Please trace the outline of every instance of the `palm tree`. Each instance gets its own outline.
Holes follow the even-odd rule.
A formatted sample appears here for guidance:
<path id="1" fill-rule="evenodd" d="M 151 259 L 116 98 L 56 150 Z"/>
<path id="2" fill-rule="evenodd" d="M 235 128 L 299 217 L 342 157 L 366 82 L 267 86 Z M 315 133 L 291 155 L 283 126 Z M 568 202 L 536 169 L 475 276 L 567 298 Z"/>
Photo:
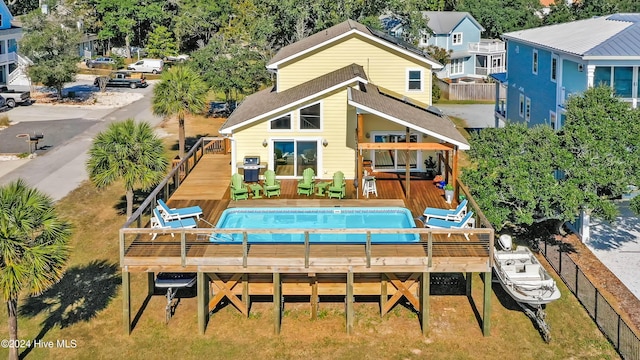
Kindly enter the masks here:
<path id="1" fill-rule="evenodd" d="M 187 114 L 199 113 L 203 111 L 205 107 L 206 95 L 208 90 L 206 85 L 195 71 L 188 67 L 183 65 L 179 65 L 173 67 L 168 71 L 162 75 L 161 82 L 153 88 L 153 94 L 152 106 L 154 115 L 168 116 L 177 115 L 179 128 L 179 154 L 180 158 L 184 158 L 185 150 L 185 130 L 184 121 Z"/>
<path id="2" fill-rule="evenodd" d="M 24 290 L 33 295 L 40 294 L 61 279 L 69 254 L 68 242 L 72 233 L 70 223 L 61 219 L 54 208 L 52 199 L 36 189 L 30 187 L 21 179 L 0 188 L 0 286 L 3 293 L 3 300 L 7 303 L 9 336 L 12 341 L 17 339 L 17 303 L 20 295 Z M 9 359 L 18 359 L 18 347 L 9 347 Z"/>
<path id="3" fill-rule="evenodd" d="M 98 188 L 106 187 L 120 179 L 124 181 L 126 191 L 127 209 L 127 218 L 131 217 L 133 210 L 133 195 L 134 186 L 139 185 L 143 190 L 147 190 L 160 182 L 165 174 L 168 162 L 165 156 L 165 151 L 162 141 L 155 135 L 151 126 L 146 122 L 137 123 L 131 118 L 124 121 L 112 123 L 107 129 L 96 136 L 89 151 L 89 159 L 86 163 L 90 179 Z"/>

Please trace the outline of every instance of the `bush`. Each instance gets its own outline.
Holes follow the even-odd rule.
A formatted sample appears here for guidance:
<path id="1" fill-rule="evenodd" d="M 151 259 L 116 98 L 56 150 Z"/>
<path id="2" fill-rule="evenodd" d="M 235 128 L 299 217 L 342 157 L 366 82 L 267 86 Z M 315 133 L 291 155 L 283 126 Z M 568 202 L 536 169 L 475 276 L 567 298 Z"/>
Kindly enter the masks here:
<path id="1" fill-rule="evenodd" d="M 0 127 L 7 127 L 9 126 L 11 121 L 10 120 L 8 116 L 9 115 L 3 114 L 4 115 L 0 116 Z"/>
<path id="2" fill-rule="evenodd" d="M 439 101 L 441 96 L 441 90 L 438 85 L 437 83 L 438 81 L 437 77 L 434 75 L 432 75 L 432 103 L 435 103 Z"/>

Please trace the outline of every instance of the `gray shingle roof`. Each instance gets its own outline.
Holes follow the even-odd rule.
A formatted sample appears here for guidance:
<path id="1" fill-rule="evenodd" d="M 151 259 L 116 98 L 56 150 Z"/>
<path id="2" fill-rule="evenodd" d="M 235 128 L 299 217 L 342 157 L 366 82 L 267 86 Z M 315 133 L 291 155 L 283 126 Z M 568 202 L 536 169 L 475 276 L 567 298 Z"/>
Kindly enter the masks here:
<path id="1" fill-rule="evenodd" d="M 221 127 L 220 132 L 227 133 L 234 127 L 255 120 L 262 119 L 265 115 L 282 108 L 284 108 L 298 101 L 315 95 L 340 84 L 351 81 L 368 80 L 362 65 L 352 64 L 281 92 L 276 91 L 275 86 L 258 92 L 251 95 L 244 99 L 234 112 L 232 113 Z"/>
<path id="2" fill-rule="evenodd" d="M 440 139 L 454 144 L 465 150 L 469 149 L 469 143 L 462 135 L 449 118 L 440 116 L 419 107 L 408 104 L 400 100 L 382 93 L 379 88 L 371 84 L 362 84 L 359 91 L 353 88 L 349 89 L 350 102 L 376 111 L 409 124 L 411 127 Z"/>
<path id="3" fill-rule="evenodd" d="M 267 63 L 267 67 L 294 56 L 300 53 L 335 39 L 353 30 L 355 30 L 365 35 L 372 36 L 391 46 L 395 46 L 402 50 L 407 50 L 417 55 L 433 65 L 440 66 L 440 64 L 425 52 L 408 44 L 397 44 L 398 40 L 390 36 L 385 36 L 374 30 L 372 30 L 366 26 L 352 20 L 347 20 L 343 22 L 326 29 L 318 32 L 280 49 L 272 59 Z"/>
<path id="4" fill-rule="evenodd" d="M 592 57 L 640 57 L 640 14 L 615 14 L 611 15 L 530 29 L 517 31 L 504 34 L 503 38 L 507 40 L 514 40 L 545 47 L 551 49 L 581 56 L 585 58 Z"/>
<path id="5" fill-rule="evenodd" d="M 423 18 L 428 18 L 428 27 L 436 34 L 450 34 L 463 19 L 468 17 L 481 31 L 485 30 L 475 19 L 471 14 L 467 12 L 445 11 L 422 11 Z"/>

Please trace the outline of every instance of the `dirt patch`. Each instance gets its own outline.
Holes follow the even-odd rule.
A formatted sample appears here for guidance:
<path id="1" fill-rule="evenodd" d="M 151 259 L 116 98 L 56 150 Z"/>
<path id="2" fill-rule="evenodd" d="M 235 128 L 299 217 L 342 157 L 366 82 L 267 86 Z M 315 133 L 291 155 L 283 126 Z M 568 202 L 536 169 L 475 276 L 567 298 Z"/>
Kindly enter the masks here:
<path id="1" fill-rule="evenodd" d="M 129 104 L 142 98 L 143 94 L 139 93 L 125 92 L 113 92 L 107 91 L 103 92 L 95 91 L 74 91 L 72 98 L 68 92 L 63 99 L 58 99 L 56 92 L 44 91 L 35 91 L 31 95 L 37 104 L 42 104 L 62 106 L 90 106 L 93 108 L 114 108 L 123 106 Z"/>

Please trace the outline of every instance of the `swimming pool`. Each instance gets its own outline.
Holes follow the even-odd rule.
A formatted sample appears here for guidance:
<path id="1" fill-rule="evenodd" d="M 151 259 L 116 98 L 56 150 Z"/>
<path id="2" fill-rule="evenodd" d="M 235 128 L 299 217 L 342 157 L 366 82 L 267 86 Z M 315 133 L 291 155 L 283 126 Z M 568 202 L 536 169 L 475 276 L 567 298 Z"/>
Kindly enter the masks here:
<path id="1" fill-rule="evenodd" d="M 399 207 L 377 207 L 373 208 L 351 207 L 318 207 L 316 208 L 232 208 L 224 211 L 216 225 L 217 228 L 228 229 L 376 229 L 414 228 L 415 224 L 411 213 L 408 209 Z M 248 243 L 304 243 L 304 233 L 283 234 L 277 233 L 254 233 L 248 235 Z M 340 233 L 309 234 L 309 241 L 317 243 L 366 243 L 366 234 Z M 371 233 L 371 243 L 385 243 L 414 242 L 419 241 L 419 234 L 375 234 Z M 242 242 L 243 235 L 239 233 L 232 234 L 212 234 L 210 238 L 211 242 Z"/>

